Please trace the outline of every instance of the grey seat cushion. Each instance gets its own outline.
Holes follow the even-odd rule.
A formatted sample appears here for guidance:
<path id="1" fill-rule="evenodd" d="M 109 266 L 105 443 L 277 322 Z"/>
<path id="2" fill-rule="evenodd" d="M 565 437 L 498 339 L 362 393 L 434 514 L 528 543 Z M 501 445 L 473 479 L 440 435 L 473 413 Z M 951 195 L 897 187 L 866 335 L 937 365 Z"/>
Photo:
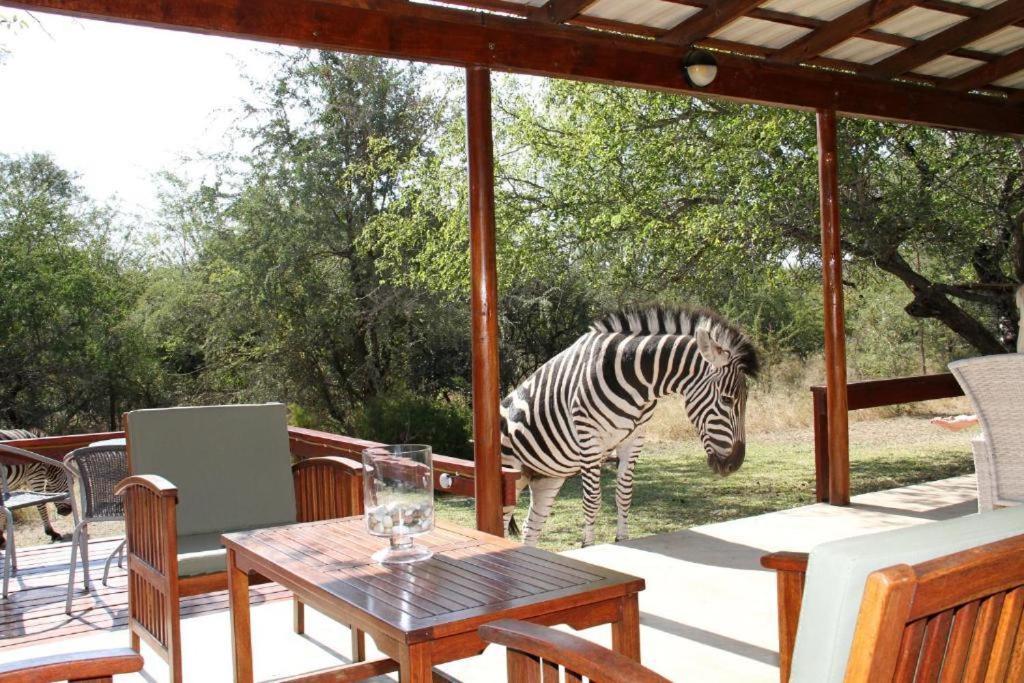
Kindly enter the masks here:
<path id="1" fill-rule="evenodd" d="M 226 571 L 226 551 L 221 545 L 220 539 L 221 533 L 206 533 L 178 537 L 178 573 L 179 577 L 195 576 Z"/>
<path id="2" fill-rule="evenodd" d="M 294 489 L 290 468 L 286 410 L 284 404 L 275 404 L 171 408 L 133 411 L 127 415 L 129 462 L 131 474 L 158 474 L 178 487 L 177 531 L 180 538 L 213 533 L 217 536 L 225 531 L 273 526 L 295 521 Z"/>
<path id="3" fill-rule="evenodd" d="M 791 681 L 795 683 L 818 683 L 839 682 L 843 680 L 867 576 L 874 571 L 902 563 L 915 564 L 970 548 L 1024 533 L 1024 508 L 1011 508 L 886 532 L 867 535 L 819 545 L 811 551 L 794 653 Z"/>

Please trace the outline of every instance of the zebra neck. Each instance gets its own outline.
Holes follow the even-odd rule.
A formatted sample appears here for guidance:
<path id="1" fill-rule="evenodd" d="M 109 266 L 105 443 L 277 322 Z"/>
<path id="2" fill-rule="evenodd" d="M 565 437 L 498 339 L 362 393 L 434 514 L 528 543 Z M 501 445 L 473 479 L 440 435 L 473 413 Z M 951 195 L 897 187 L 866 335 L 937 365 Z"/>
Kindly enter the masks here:
<path id="1" fill-rule="evenodd" d="M 669 394 L 685 395 L 690 387 L 700 384 L 710 374 L 710 366 L 700 353 L 695 339 L 688 335 L 670 335 L 673 339 L 673 346 L 666 362 L 658 363 L 654 366 L 658 369 L 656 380 L 653 384 L 655 401 Z"/>

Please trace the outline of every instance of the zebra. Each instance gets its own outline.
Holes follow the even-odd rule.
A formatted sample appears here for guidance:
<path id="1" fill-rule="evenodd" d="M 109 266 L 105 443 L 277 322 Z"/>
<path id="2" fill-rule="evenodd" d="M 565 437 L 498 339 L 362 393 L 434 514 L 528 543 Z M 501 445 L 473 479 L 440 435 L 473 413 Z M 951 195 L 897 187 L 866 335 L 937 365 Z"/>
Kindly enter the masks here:
<path id="1" fill-rule="evenodd" d="M 52 492 L 68 490 L 68 482 L 63 468 L 58 465 L 50 466 L 37 463 L 24 464 L 1 464 L 7 477 L 8 485 L 11 490 L 27 490 Z M 54 543 L 63 540 L 63 536 L 53 528 L 46 505 L 36 506 L 45 532 Z M 0 442 L 12 440 L 36 438 L 40 436 L 24 429 L 12 429 L 10 430 L 0 430 Z M 64 516 L 71 514 L 70 502 L 65 501 L 54 504 L 58 514 Z M 0 549 L 6 548 L 6 539 L 3 531 L 0 531 Z"/>
<path id="2" fill-rule="evenodd" d="M 743 332 L 714 311 L 699 307 L 657 307 L 626 309 L 597 320 L 573 344 L 549 360 L 506 396 L 500 405 L 502 463 L 521 472 L 516 493 L 530 487 L 531 501 L 522 541 L 535 546 L 564 479 L 582 473 L 584 515 L 583 546 L 593 544 L 595 522 L 600 503 L 600 475 L 602 463 L 614 454 L 618 456 L 616 487 L 617 525 L 616 541 L 628 540 L 628 515 L 632 500 L 634 466 L 644 443 L 645 428 L 659 399 L 671 393 L 682 395 L 688 417 L 698 430 L 710 469 L 724 477 L 740 468 L 745 456 L 744 416 L 747 398 L 747 379 L 756 377 L 760 365 L 754 346 Z M 504 508 L 505 531 L 515 533 L 514 505 Z"/>

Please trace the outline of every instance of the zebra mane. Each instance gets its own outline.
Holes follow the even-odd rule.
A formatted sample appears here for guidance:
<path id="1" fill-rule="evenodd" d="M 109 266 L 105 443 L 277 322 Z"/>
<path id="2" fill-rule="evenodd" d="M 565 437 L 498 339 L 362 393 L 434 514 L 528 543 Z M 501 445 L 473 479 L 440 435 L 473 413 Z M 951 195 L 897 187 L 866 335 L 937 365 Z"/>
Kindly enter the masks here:
<path id="1" fill-rule="evenodd" d="M 713 339 L 730 353 L 740 358 L 740 367 L 747 376 L 756 377 L 760 367 L 757 352 L 746 333 L 715 311 L 706 308 L 683 306 L 653 306 L 645 308 L 628 308 L 610 313 L 590 324 L 590 330 L 597 333 L 608 332 L 643 334 L 678 334 L 694 336 L 699 328 L 707 329 Z"/>

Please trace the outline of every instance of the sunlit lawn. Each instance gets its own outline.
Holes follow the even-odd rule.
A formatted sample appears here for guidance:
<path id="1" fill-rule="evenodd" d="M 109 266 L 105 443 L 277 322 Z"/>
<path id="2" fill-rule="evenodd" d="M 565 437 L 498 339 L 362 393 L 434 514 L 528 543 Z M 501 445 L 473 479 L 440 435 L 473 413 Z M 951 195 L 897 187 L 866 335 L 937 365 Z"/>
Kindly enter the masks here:
<path id="1" fill-rule="evenodd" d="M 814 499 L 813 455 L 810 444 L 803 440 L 792 443 L 769 443 L 749 447 L 744 468 L 723 480 L 709 470 L 697 444 L 649 444 L 637 465 L 634 501 L 630 516 L 630 530 L 633 537 L 679 530 L 687 527 L 738 518 L 813 503 Z M 891 488 L 970 473 L 974 469 L 966 438 L 962 447 L 945 443 L 928 444 L 851 446 L 851 477 L 853 494 Z M 577 476 L 564 484 L 541 540 L 541 546 L 560 551 L 580 545 L 582 522 L 581 486 Z M 603 504 L 596 531 L 598 543 L 615 541 L 614 472 L 609 469 L 603 475 Z M 437 501 L 444 517 L 465 524 L 474 524 L 472 500 L 444 498 Z M 520 525 L 524 524 L 529 495 L 524 493 L 516 513 Z"/>

